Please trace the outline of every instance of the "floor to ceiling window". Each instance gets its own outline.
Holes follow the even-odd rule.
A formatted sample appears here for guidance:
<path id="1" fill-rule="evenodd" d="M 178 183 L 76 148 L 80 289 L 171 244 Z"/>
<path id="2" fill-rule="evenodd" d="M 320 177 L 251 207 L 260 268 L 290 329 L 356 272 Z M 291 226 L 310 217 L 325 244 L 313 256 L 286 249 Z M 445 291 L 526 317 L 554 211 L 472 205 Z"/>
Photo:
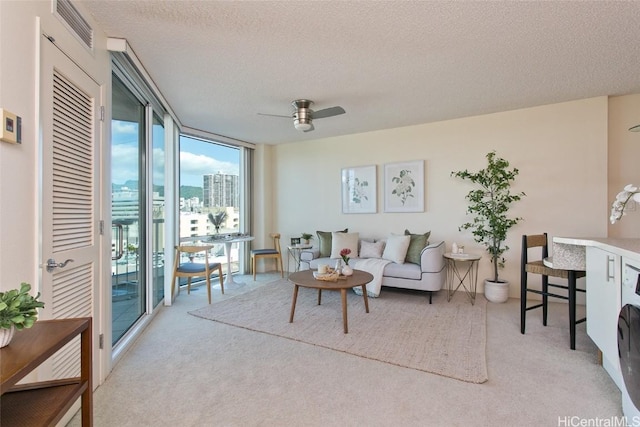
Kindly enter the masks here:
<path id="1" fill-rule="evenodd" d="M 117 342 L 145 312 L 146 306 L 145 265 L 145 186 L 145 168 L 143 162 L 145 151 L 145 107 L 124 84 L 118 77 L 114 75 L 112 86 L 112 222 L 115 227 L 114 258 L 112 262 L 112 345 Z"/>
<path id="2" fill-rule="evenodd" d="M 247 231 L 244 223 L 244 197 L 246 193 L 246 180 L 242 173 L 245 148 L 226 145 L 207 140 L 181 135 L 180 140 L 180 186 L 179 193 L 180 199 L 179 236 L 182 241 L 220 234 L 231 234 Z M 231 259 L 232 273 L 242 270 L 241 262 L 244 245 L 233 244 L 231 251 Z M 219 262 L 226 266 L 226 258 L 224 244 L 217 244 L 211 254 Z"/>
<path id="3" fill-rule="evenodd" d="M 153 316 L 162 301 L 170 305 L 166 298 L 173 264 L 173 245 L 186 240 L 206 240 L 214 234 L 245 233 L 249 231 L 249 204 L 253 145 L 246 143 L 232 143 L 217 141 L 204 132 L 189 128 L 181 135 L 172 111 L 162 102 L 125 53 L 113 52 L 111 148 L 112 224 L 112 356 L 116 359 Z M 248 243 L 234 244 L 230 252 L 232 272 L 246 272 Z M 225 265 L 224 273 L 228 273 L 225 245 L 214 245 L 211 256 Z"/>

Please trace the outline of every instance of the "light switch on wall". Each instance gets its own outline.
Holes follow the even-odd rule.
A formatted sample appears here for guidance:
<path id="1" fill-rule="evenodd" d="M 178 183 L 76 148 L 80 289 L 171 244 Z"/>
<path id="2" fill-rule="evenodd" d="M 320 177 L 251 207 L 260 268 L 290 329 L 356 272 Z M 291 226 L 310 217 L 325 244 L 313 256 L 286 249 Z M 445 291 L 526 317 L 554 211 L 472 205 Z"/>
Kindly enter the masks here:
<path id="1" fill-rule="evenodd" d="M 0 140 L 6 142 L 10 143 L 19 144 L 22 142 L 21 139 L 22 134 L 21 129 L 21 117 L 17 116 L 14 114 L 0 107 L 1 128 L 0 129 Z"/>

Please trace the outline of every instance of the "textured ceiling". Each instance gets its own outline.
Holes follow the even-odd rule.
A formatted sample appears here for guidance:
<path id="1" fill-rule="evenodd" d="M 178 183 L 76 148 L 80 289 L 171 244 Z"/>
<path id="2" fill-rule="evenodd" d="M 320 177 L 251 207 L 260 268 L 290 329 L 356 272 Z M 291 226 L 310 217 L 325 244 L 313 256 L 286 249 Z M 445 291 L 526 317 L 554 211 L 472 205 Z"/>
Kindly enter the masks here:
<path id="1" fill-rule="evenodd" d="M 247 142 L 273 144 L 298 141 L 411 125 L 605 95 L 640 93 L 640 2 L 605 1 L 535 2 L 511 1 L 474 2 L 458 1 L 150 1 L 81 1 L 109 37 L 126 38 L 183 125 Z M 314 120 L 315 131 L 304 133 L 293 129 L 293 119 L 261 116 L 256 113 L 291 114 L 290 101 L 303 97 L 315 101 L 315 110 L 340 105 L 347 111 L 345 115 Z"/>

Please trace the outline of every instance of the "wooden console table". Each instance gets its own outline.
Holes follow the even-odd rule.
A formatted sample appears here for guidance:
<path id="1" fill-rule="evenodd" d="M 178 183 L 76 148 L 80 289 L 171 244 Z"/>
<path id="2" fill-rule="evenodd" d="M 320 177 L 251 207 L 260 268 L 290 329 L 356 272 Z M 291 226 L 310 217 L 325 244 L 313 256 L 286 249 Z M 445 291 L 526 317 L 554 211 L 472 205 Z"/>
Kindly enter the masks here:
<path id="1" fill-rule="evenodd" d="M 92 388 L 92 318 L 75 318 L 73 319 L 37 320 L 33 327 L 16 332 L 10 344 L 0 350 L 0 392 L 1 396 L 0 419 L 3 426 L 44 426 L 55 425 L 66 413 L 81 395 L 82 417 L 82 426 L 91 426 L 93 421 Z M 81 338 L 81 373 L 80 377 L 17 385 L 18 382 L 79 334 Z"/>

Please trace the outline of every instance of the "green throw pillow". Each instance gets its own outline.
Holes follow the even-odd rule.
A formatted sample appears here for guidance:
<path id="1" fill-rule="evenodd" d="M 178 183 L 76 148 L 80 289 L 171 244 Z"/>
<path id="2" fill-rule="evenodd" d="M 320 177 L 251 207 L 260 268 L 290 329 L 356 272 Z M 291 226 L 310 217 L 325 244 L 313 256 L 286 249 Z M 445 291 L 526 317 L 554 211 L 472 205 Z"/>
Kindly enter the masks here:
<path id="1" fill-rule="evenodd" d="M 405 230 L 405 235 L 410 235 L 410 244 L 405 258 L 405 262 L 413 263 L 420 265 L 421 261 L 421 253 L 424 248 L 428 245 L 428 239 L 430 235 L 430 231 L 423 234 L 411 234 L 409 230 Z"/>
<path id="2" fill-rule="evenodd" d="M 330 257 L 332 248 L 332 236 L 331 232 L 317 231 L 317 235 L 319 244 L 319 257 L 323 258 Z M 347 233 L 349 228 L 345 228 L 344 230 L 340 230 L 336 232 L 342 232 Z"/>

